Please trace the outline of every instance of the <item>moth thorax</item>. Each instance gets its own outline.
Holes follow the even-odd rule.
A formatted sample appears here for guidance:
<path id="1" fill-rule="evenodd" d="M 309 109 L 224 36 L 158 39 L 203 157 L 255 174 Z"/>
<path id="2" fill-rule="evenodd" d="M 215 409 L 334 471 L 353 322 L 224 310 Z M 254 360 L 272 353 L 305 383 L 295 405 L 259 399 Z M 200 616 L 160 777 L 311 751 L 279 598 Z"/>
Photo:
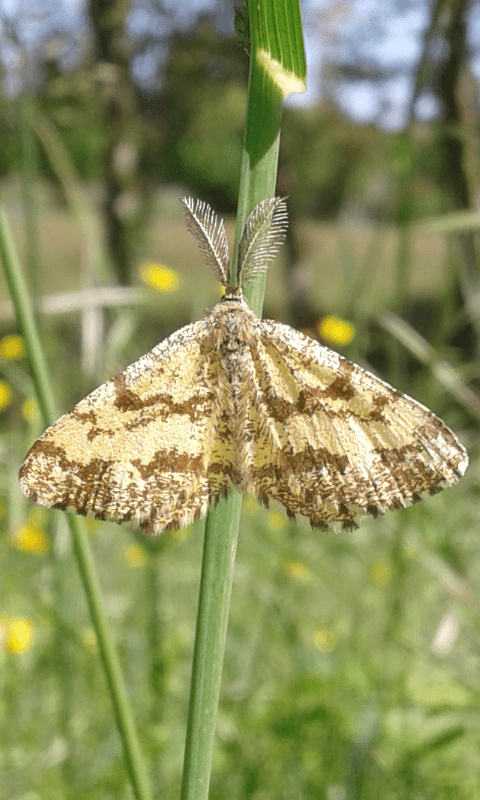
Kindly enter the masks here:
<path id="1" fill-rule="evenodd" d="M 243 344 L 235 350 L 228 349 L 224 351 L 222 360 L 224 366 L 226 381 L 230 388 L 231 394 L 234 402 L 240 397 L 242 388 L 245 384 L 245 345 Z"/>

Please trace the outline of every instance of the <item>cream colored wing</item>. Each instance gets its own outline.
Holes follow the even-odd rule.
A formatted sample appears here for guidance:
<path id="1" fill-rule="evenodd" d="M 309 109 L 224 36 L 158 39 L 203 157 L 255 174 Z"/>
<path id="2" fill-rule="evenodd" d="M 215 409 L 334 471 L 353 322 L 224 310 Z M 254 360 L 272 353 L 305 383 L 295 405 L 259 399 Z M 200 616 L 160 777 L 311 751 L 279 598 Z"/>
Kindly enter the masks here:
<path id="1" fill-rule="evenodd" d="M 211 497 L 224 490 L 224 480 L 215 473 L 210 479 L 208 473 L 214 449 L 222 449 L 214 443 L 222 402 L 216 391 L 220 361 L 217 350 L 210 344 L 211 330 L 206 319 L 179 330 L 113 379 L 102 385 L 46 430 L 29 451 L 20 471 L 20 485 L 23 492 L 41 505 L 131 524 L 146 532 L 159 532 L 184 526 L 206 513 Z M 224 463 L 229 457 L 219 454 Z"/>
<path id="2" fill-rule="evenodd" d="M 425 490 L 432 494 L 444 486 L 454 484 L 465 472 L 468 462 L 467 453 L 450 429 L 428 409 L 352 363 L 289 327 L 272 321 L 263 321 L 253 357 L 256 387 L 250 413 L 256 433 L 254 437 L 253 469 L 247 489 L 265 502 L 271 497 L 283 504 L 290 516 L 299 513 L 309 518 L 313 527 L 326 528 L 331 522 L 338 521 L 345 527 L 352 527 L 354 517 L 359 514 L 376 515 L 414 503 Z"/>

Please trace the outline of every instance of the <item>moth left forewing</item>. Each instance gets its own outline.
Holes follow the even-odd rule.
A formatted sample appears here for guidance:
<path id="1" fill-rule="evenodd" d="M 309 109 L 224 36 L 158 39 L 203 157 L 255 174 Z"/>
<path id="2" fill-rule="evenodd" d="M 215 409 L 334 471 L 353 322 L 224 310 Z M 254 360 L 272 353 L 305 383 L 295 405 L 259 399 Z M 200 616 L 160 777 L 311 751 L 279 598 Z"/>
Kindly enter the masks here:
<path id="1" fill-rule="evenodd" d="M 257 354 L 259 381 L 263 386 L 259 392 L 270 426 L 283 445 L 279 453 L 270 445 L 277 466 L 275 477 L 265 478 L 265 469 L 259 476 L 259 491 L 281 501 L 289 513 L 300 513 L 310 518 L 313 525 L 322 527 L 338 520 L 348 527 L 357 514 L 376 514 L 415 503 L 422 491 L 437 492 L 443 485 L 455 483 L 467 467 L 467 454 L 452 432 L 426 408 L 340 356 L 289 327 L 272 321 L 262 321 L 261 347 Z"/>
<path id="2" fill-rule="evenodd" d="M 203 320 L 178 331 L 113 379 L 102 385 L 46 430 L 27 455 L 20 473 L 20 484 L 23 492 L 41 505 L 75 511 L 82 514 L 136 525 L 146 532 L 182 527 L 205 514 L 211 499 L 207 474 L 219 411 L 215 393 L 212 388 L 212 373 L 219 368 L 216 350 L 208 343 L 212 332 Z"/>

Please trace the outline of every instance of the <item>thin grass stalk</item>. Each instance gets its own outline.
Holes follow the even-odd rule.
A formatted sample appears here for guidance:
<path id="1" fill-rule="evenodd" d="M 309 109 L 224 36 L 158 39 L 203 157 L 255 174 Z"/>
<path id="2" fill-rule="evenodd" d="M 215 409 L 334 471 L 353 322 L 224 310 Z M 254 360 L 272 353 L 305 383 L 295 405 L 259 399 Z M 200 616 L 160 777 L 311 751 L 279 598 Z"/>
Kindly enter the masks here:
<path id="1" fill-rule="evenodd" d="M 181 793 L 181 800 L 206 800 L 208 796 L 218 702 L 220 690 L 231 592 L 242 501 L 242 494 L 233 491 L 226 500 L 222 500 L 207 516 L 206 522 L 195 641 Z"/>
<path id="2" fill-rule="evenodd" d="M 87 193 L 82 187 L 77 171 L 57 129 L 48 117 L 37 110 L 29 116 L 32 127 L 41 143 L 53 170 L 61 183 L 68 203 L 83 235 L 81 274 L 81 284 L 84 289 L 89 289 L 97 284 L 101 278 L 107 275 L 106 265 L 107 261 L 102 243 L 103 237 L 98 221 L 99 216 L 89 198 Z M 93 377 L 98 363 L 98 355 L 101 351 L 100 342 L 103 323 L 103 310 L 94 304 L 92 307 L 85 306 L 82 310 L 81 343 L 81 365 L 83 374 Z"/>
<path id="3" fill-rule="evenodd" d="M 82 270 L 88 279 L 87 286 L 93 285 L 94 279 L 108 278 L 108 273 L 105 266 L 107 260 L 102 243 L 102 233 L 98 221 L 98 214 L 86 191 L 82 186 L 79 176 L 59 132 L 49 118 L 37 109 L 35 113 L 31 113 L 29 121 L 43 148 L 51 167 L 62 187 L 69 206 L 83 236 Z"/>
<path id="4" fill-rule="evenodd" d="M 54 619 L 53 644 L 51 651 L 52 668 L 56 676 L 60 692 L 60 699 L 57 710 L 57 721 L 59 734 L 66 744 L 66 756 L 62 761 L 61 768 L 62 790 L 65 798 L 74 797 L 80 771 L 76 756 L 78 741 L 76 737 L 73 723 L 75 707 L 75 668 L 70 643 L 65 633 L 62 610 L 68 607 L 69 593 L 66 582 L 64 565 L 70 555 L 70 547 L 67 553 L 60 553 L 57 545 L 60 532 L 60 525 L 63 521 L 60 515 L 49 514 L 47 521 L 47 532 L 52 545 L 49 553 L 51 566 L 53 601 L 56 611 Z"/>
<path id="5" fill-rule="evenodd" d="M 75 555 L 97 639 L 100 654 L 120 736 L 123 744 L 126 765 L 135 797 L 139 800 L 152 800 L 145 768 L 121 671 L 120 664 L 103 606 L 99 584 L 89 543 L 83 524 L 79 517 L 69 514 L 67 518 L 71 531 Z M 46 424 L 50 424 L 58 417 L 52 388 L 52 384 L 34 317 L 31 303 L 5 215 L 0 207 L 0 253 L 20 329 L 25 340 L 27 355 L 40 409 Z"/>
<path id="6" fill-rule="evenodd" d="M 38 166 L 37 144 L 29 121 L 32 113 L 32 100 L 29 92 L 25 89 L 19 98 L 18 113 L 22 158 L 22 189 L 26 244 L 25 270 L 28 277 L 32 297 L 37 314 L 39 310 L 38 303 L 42 283 L 43 269 L 39 247 Z M 53 630 L 53 646 L 51 650 L 51 668 L 56 677 L 59 693 L 57 721 L 59 734 L 66 744 L 66 756 L 60 766 L 60 778 L 65 797 L 73 796 L 78 766 L 75 762 L 75 739 L 72 726 L 74 697 L 74 687 L 72 662 L 69 644 L 65 637 L 65 632 L 58 615 L 55 615 L 55 624 Z M 51 567 L 53 602 L 56 609 L 60 610 L 66 607 L 67 595 L 63 565 L 64 560 L 59 554 L 56 545 L 56 536 L 61 520 L 60 516 L 48 515 L 46 529 L 52 544 L 49 555 Z M 16 486 L 11 494 L 21 500 Z M 37 321 L 40 327 L 43 317 L 37 316 Z M 32 390 L 29 385 L 28 394 Z"/>
<path id="7" fill-rule="evenodd" d="M 480 395 L 467 384 L 461 377 L 458 371 L 448 362 L 438 357 L 433 347 L 415 330 L 404 320 L 391 312 L 383 312 L 375 316 L 375 321 L 399 343 L 403 346 L 423 364 L 428 367 L 432 374 L 448 393 L 470 414 L 476 419 L 480 421 Z"/>
<path id="8" fill-rule="evenodd" d="M 26 88 L 20 96 L 18 103 L 18 120 L 21 148 L 21 165 L 23 206 L 26 246 L 26 269 L 30 280 L 34 298 L 38 298 L 41 279 L 41 267 L 39 243 L 38 195 L 38 172 L 36 144 L 28 120 L 31 99 Z"/>
<path id="9" fill-rule="evenodd" d="M 229 609 L 242 502 L 242 495 L 232 490 L 229 496 L 208 513 L 206 523 L 188 717 L 181 794 L 181 800 L 207 800 L 209 788 L 218 702 L 220 691 Z M 247 102 L 245 136 L 243 149 L 231 283 L 235 285 L 237 266 L 236 262 L 238 243 L 248 215 L 258 202 L 275 194 L 282 105 L 286 94 L 267 71 L 259 53 L 265 54 L 266 39 L 271 32 L 269 14 L 276 13 L 282 3 L 260 0 L 257 4 L 249 4 L 252 45 Z M 261 317 L 266 277 L 260 274 L 245 293 L 251 309 Z M 301 22 L 297 0 L 288 0 L 290 19 L 299 27 L 301 40 Z M 304 53 L 294 55 L 285 48 L 287 59 L 290 65 L 304 61 Z M 280 38 L 286 43 L 288 23 L 287 19 Z"/>
<path id="10" fill-rule="evenodd" d="M 168 543 L 166 538 L 161 537 L 150 541 L 155 542 L 155 546 L 146 546 L 147 558 L 145 588 L 145 606 L 147 614 L 145 635 L 148 649 L 149 680 L 150 688 L 150 707 L 149 722 L 152 731 L 158 730 L 165 721 L 165 690 L 166 666 L 164 639 L 164 621 L 159 610 L 162 605 L 165 584 L 164 577 L 161 571 L 161 559 Z M 160 793 L 165 767 L 165 760 L 164 756 L 165 746 L 163 741 L 152 766 L 151 780 L 155 796 Z"/>

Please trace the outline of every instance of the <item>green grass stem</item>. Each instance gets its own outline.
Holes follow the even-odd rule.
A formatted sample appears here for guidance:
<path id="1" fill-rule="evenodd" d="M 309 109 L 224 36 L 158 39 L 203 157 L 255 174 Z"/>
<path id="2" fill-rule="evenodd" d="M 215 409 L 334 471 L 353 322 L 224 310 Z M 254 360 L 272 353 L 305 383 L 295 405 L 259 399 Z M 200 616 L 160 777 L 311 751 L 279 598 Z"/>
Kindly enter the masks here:
<path id="1" fill-rule="evenodd" d="M 181 800 L 206 800 L 208 796 L 218 703 L 225 646 L 229 607 L 243 495 L 233 490 L 227 499 L 221 502 L 207 514 L 193 662 Z M 305 63 L 298 1 L 285 3 L 281 0 L 261 0 L 258 4 L 249 4 L 251 37 L 252 41 L 244 147 L 243 151 L 231 282 L 235 283 L 237 247 L 247 216 L 258 202 L 275 194 L 282 105 L 293 84 L 299 91 L 300 83 L 292 84 L 292 65 Z M 246 296 L 252 311 L 261 316 L 266 278 L 260 275 L 250 286 Z M 282 54 L 287 56 L 289 89 L 282 85 L 280 68 Z M 294 41 L 301 52 L 292 53 L 287 34 L 289 29 L 301 34 Z M 269 50 L 269 41 L 283 44 L 283 52 Z M 268 55 L 276 58 L 277 74 L 272 76 Z"/>
<path id="2" fill-rule="evenodd" d="M 20 96 L 18 102 L 18 124 L 22 157 L 21 161 L 22 169 L 22 192 L 26 247 L 26 269 L 34 297 L 38 298 L 42 275 L 39 243 L 38 194 L 38 177 L 37 148 L 31 127 L 28 121 L 31 98 L 26 90 Z"/>
<path id="3" fill-rule="evenodd" d="M 206 523 L 194 655 L 181 796 L 181 800 L 205 800 L 208 795 L 218 701 L 220 690 L 230 601 L 242 500 L 242 495 L 236 491 L 225 500 L 220 501 L 217 507 L 208 515 Z"/>
<path id="4" fill-rule="evenodd" d="M 100 654 L 120 736 L 123 744 L 126 765 L 129 773 L 135 797 L 139 800 L 151 800 L 151 795 L 138 739 L 123 679 L 119 660 L 104 610 L 99 585 L 92 554 L 84 526 L 79 517 L 68 513 L 67 517 L 72 536 L 75 555 L 97 639 Z M 0 254 L 17 316 L 18 324 L 25 341 L 27 355 L 40 409 L 46 424 L 51 424 L 58 417 L 48 369 L 38 333 L 28 292 L 4 212 L 0 207 Z"/>

